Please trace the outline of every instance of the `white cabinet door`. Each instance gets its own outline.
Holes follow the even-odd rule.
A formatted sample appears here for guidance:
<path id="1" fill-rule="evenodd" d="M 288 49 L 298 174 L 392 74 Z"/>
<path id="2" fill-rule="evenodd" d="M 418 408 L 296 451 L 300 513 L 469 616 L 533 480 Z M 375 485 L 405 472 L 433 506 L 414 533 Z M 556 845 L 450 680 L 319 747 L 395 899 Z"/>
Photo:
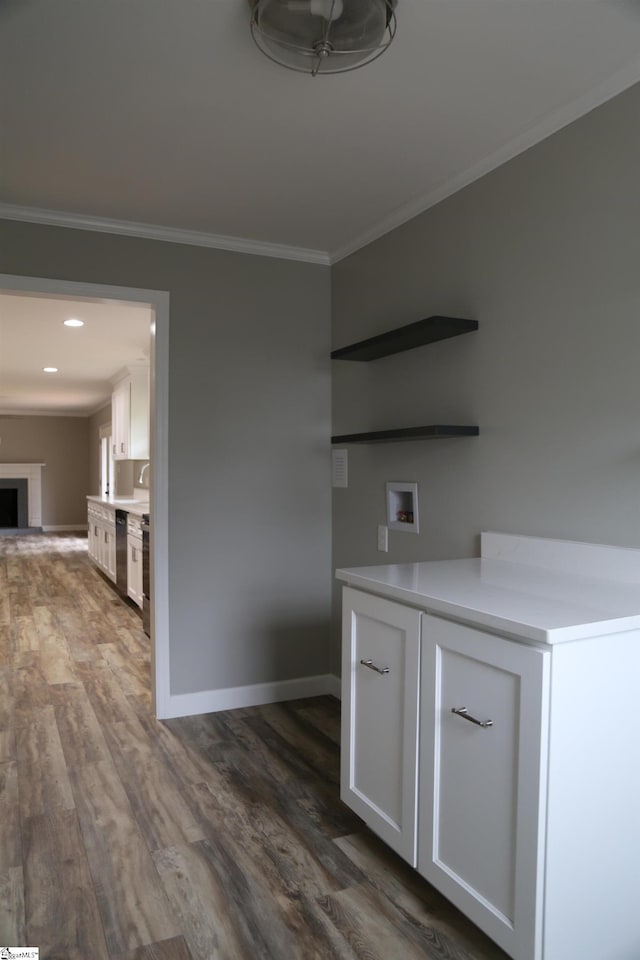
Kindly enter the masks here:
<path id="1" fill-rule="evenodd" d="M 150 394 L 149 366 L 132 368 L 130 379 L 129 434 L 129 458 L 136 460 L 149 460 Z"/>
<path id="2" fill-rule="evenodd" d="M 129 536 L 127 543 L 127 588 L 128 596 L 141 608 L 143 604 L 142 577 L 142 541 L 137 538 Z"/>
<path id="3" fill-rule="evenodd" d="M 415 867 L 416 861 L 418 692 L 419 664 L 420 612 L 400 604 L 346 587 L 343 592 L 342 744 L 341 769 L 341 798 L 389 845 Z"/>
<path id="4" fill-rule="evenodd" d="M 129 459 L 130 429 L 131 380 L 127 377 L 115 385 L 112 396 L 112 430 L 113 456 L 115 460 Z"/>
<path id="5" fill-rule="evenodd" d="M 114 582 L 116 582 L 116 557 L 115 526 L 108 523 L 104 526 L 103 537 L 104 542 L 103 551 L 103 567 L 108 577 Z"/>
<path id="6" fill-rule="evenodd" d="M 112 434 L 114 459 L 149 459 L 149 370 L 148 366 L 132 368 L 129 374 L 115 384 L 112 395 Z"/>
<path id="7" fill-rule="evenodd" d="M 422 705 L 420 763 L 420 809 L 418 870 L 516 960 L 534 960 L 541 957 L 542 894 L 550 652 L 497 637 L 476 629 L 424 614 L 422 626 Z"/>
<path id="8" fill-rule="evenodd" d="M 95 562 L 100 568 L 104 568 L 104 563 L 103 559 L 104 555 L 104 546 L 103 542 L 104 538 L 104 529 L 101 521 L 96 516 L 93 521 L 93 552 L 92 557 Z"/>
<path id="9" fill-rule="evenodd" d="M 95 516 L 92 509 L 88 509 L 88 554 L 91 560 L 95 560 L 96 556 L 96 533 L 95 533 L 97 525 L 96 524 Z"/>

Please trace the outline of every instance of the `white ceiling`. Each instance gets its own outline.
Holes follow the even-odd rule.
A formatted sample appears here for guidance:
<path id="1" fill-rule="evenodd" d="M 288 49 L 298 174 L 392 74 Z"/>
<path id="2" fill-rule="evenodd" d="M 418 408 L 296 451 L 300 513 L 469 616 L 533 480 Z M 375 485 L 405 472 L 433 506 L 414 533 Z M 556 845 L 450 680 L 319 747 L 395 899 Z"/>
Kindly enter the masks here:
<path id="1" fill-rule="evenodd" d="M 125 366 L 149 360 L 151 309 L 142 305 L 89 301 L 0 292 L 0 414 L 88 415 L 94 412 L 108 400 L 112 391 L 110 379 Z M 66 328 L 62 322 L 69 317 L 84 320 L 82 328 Z M 44 366 L 55 366 L 59 371 L 54 374 L 43 373 Z"/>
<path id="2" fill-rule="evenodd" d="M 5 0 L 0 0 L 0 216 L 92 227 L 330 263 L 389 230 L 640 79 L 640 0 L 397 0 L 398 33 L 389 51 L 378 61 L 350 74 L 312 78 L 287 71 L 265 60 L 250 40 L 248 0 Z M 0 413 L 91 413 L 109 397 L 112 375 L 122 366 L 148 354 L 150 313 L 145 307 L 0 294 Z M 71 331 L 61 324 L 68 315 L 80 315 L 86 326 Z M 43 374 L 45 364 L 59 367 L 58 375 Z"/>
<path id="3" fill-rule="evenodd" d="M 349 74 L 312 78 L 282 69 L 261 56 L 250 38 L 248 0 L 0 0 L 0 215 L 168 236 L 209 244 L 330 262 L 386 231 L 640 79 L 640 0 L 397 0 L 398 32 L 390 50 L 376 62 Z"/>

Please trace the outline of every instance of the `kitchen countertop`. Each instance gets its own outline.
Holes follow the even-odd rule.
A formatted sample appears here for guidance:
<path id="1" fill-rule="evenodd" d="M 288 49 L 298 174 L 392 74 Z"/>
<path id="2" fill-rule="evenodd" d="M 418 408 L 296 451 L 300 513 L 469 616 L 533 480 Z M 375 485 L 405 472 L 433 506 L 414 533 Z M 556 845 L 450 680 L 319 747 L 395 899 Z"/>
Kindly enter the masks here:
<path id="1" fill-rule="evenodd" d="M 88 495 L 86 500 L 108 507 L 125 510 L 135 516 L 141 516 L 150 512 L 150 506 L 148 501 L 132 498 L 120 498 L 104 497 L 97 495 Z"/>
<path id="2" fill-rule="evenodd" d="M 349 585 L 462 621 L 472 622 L 518 638 L 545 644 L 553 644 L 601 635 L 640 629 L 640 583 L 583 574 L 484 556 L 483 558 L 396 564 L 340 569 L 336 570 L 336 578 Z M 640 556 L 640 551 L 628 550 L 629 555 Z M 547 541 L 556 545 L 562 541 Z"/>

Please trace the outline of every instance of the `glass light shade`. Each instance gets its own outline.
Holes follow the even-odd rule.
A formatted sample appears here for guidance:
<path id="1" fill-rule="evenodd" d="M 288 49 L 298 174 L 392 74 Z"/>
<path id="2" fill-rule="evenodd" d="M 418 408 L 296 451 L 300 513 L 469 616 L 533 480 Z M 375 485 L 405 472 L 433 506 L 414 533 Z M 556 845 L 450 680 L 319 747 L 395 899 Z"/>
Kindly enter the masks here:
<path id="1" fill-rule="evenodd" d="M 319 73 L 338 73 L 355 69 L 377 58 L 388 48 L 395 34 L 396 24 L 394 9 L 396 0 L 249 0 L 252 11 L 251 31 L 257 46 L 271 60 L 290 69 L 315 75 Z"/>

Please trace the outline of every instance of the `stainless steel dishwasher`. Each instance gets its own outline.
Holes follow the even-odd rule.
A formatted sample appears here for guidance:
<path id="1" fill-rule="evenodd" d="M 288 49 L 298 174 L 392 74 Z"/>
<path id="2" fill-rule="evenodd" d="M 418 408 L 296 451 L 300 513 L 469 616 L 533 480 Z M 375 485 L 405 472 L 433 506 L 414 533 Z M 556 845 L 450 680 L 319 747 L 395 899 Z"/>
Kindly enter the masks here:
<path id="1" fill-rule="evenodd" d="M 127 599 L 128 594 L 127 587 L 127 510 L 116 509 L 115 514 L 116 536 L 116 588 L 121 597 Z"/>
<path id="2" fill-rule="evenodd" d="M 141 522 L 142 540 L 143 574 L 143 606 L 142 611 L 143 629 L 147 636 L 150 636 L 150 606 L 151 602 L 150 581 L 150 526 L 148 514 L 143 514 Z"/>

